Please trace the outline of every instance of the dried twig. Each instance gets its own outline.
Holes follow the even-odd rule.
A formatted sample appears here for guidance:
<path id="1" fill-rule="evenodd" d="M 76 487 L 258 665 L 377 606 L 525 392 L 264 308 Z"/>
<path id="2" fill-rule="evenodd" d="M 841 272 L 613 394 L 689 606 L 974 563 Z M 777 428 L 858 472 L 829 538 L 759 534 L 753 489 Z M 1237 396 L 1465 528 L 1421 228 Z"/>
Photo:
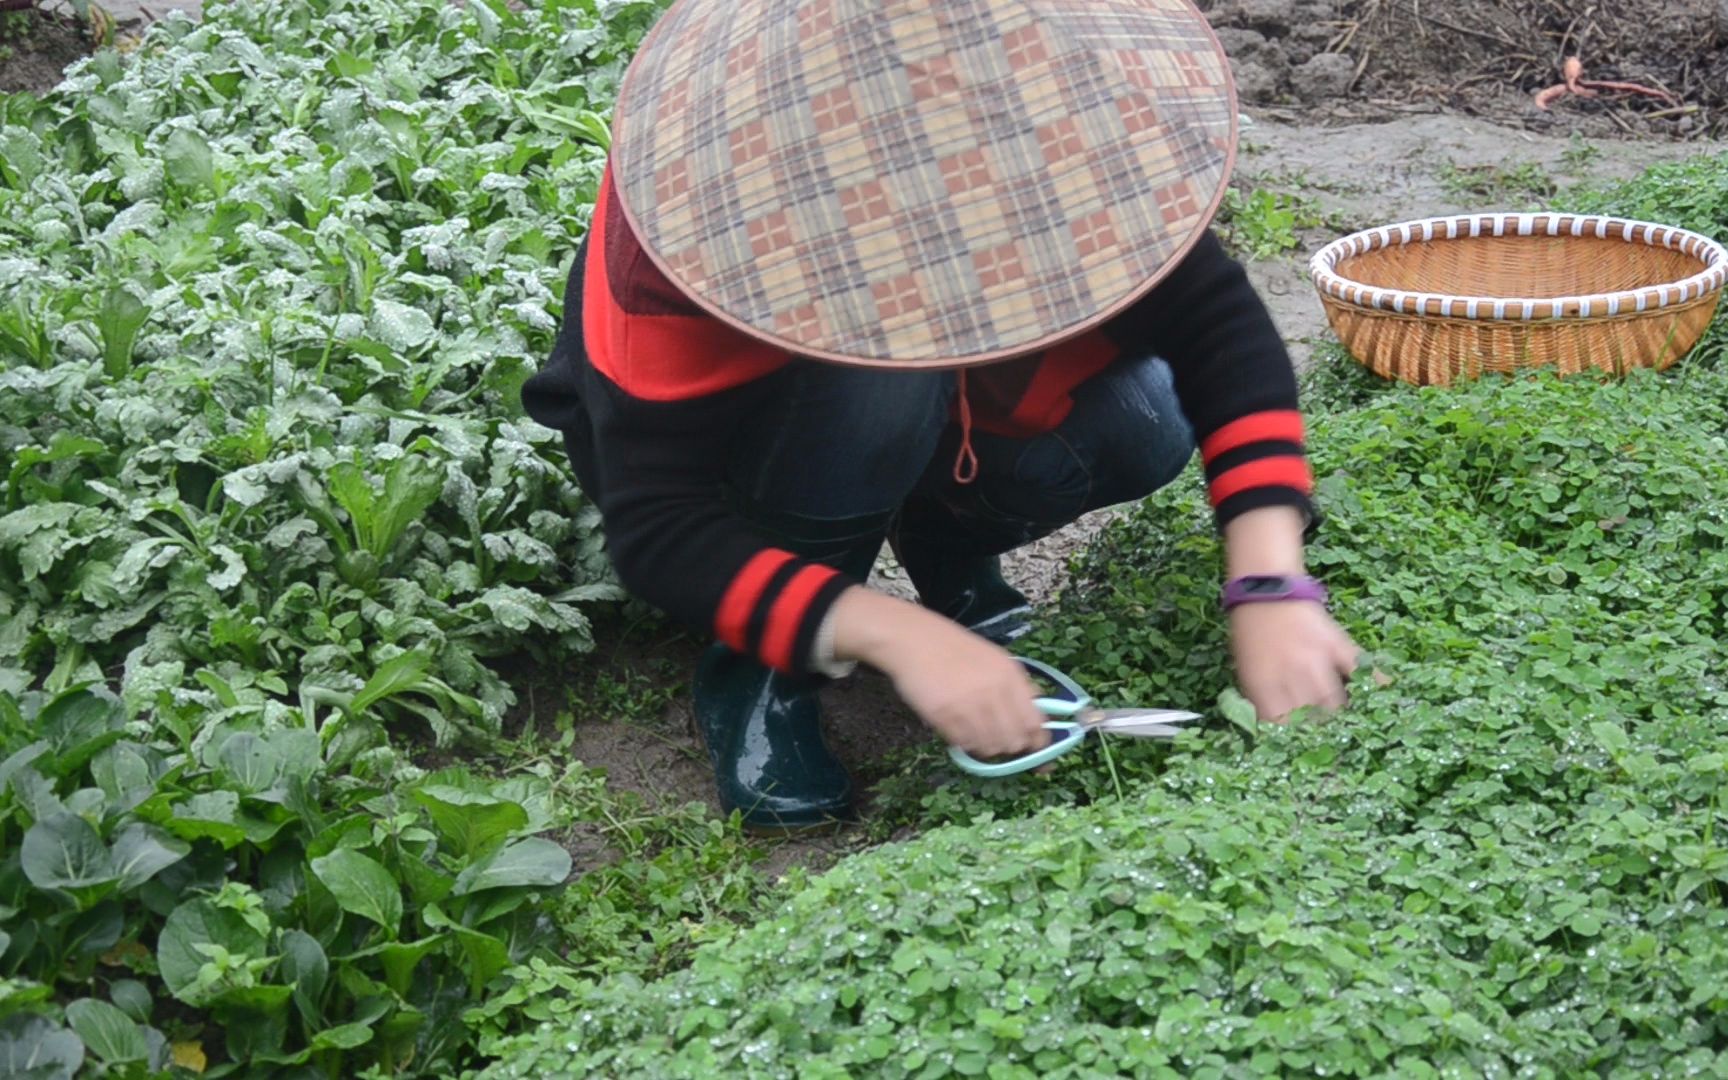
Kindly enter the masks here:
<path id="1" fill-rule="evenodd" d="M 1366 72 L 1374 52 L 1374 48 L 1372 44 L 1365 46 L 1355 71 L 1346 90 L 1354 88 Z"/>
<path id="2" fill-rule="evenodd" d="M 1694 104 L 1691 104 L 1644 114 L 1644 119 L 1649 120 L 1662 119 L 1696 114 L 1702 111 L 1701 106 Z"/>
<path id="3" fill-rule="evenodd" d="M 1433 15 L 1421 13 L 1419 6 L 1413 12 L 1419 20 L 1459 33 L 1485 40 L 1497 45 L 1517 49 L 1519 43 L 1504 36 L 1454 24 Z"/>

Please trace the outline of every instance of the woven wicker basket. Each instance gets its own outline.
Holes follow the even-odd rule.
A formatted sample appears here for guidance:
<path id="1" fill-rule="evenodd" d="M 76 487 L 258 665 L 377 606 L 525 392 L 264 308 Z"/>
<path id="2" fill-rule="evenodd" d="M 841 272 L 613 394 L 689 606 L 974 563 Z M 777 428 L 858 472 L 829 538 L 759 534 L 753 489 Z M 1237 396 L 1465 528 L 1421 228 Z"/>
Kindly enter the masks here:
<path id="1" fill-rule="evenodd" d="M 1621 373 L 1634 367 L 1665 368 L 1689 352 L 1711 321 L 1728 279 L 1728 249 L 1705 236 L 1668 226 L 1604 217 L 1544 213 L 1475 215 L 1408 222 L 1360 232 L 1333 242 L 1314 256 L 1309 268 L 1335 333 L 1357 360 L 1381 375 L 1419 384 L 1446 384 L 1456 379 L 1529 367 L 1554 367 L 1566 374 L 1592 369 Z"/>

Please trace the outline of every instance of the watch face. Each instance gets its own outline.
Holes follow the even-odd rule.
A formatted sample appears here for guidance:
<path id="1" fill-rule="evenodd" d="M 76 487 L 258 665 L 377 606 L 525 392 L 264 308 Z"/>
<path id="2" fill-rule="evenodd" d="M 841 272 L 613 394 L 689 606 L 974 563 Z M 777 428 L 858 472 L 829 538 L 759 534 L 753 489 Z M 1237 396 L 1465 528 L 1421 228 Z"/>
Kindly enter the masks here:
<path id="1" fill-rule="evenodd" d="M 1241 590 L 1249 596 L 1257 596 L 1278 595 L 1288 591 L 1290 587 L 1288 581 L 1282 577 L 1268 576 L 1244 578 L 1241 583 Z"/>

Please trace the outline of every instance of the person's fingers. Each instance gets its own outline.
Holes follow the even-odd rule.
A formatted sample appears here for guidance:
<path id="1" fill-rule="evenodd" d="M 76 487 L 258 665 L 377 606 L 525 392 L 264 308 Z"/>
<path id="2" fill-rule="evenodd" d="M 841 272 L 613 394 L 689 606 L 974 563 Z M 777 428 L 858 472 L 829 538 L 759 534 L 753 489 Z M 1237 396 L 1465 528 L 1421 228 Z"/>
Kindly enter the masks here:
<path id="1" fill-rule="evenodd" d="M 1289 695 L 1280 685 L 1269 688 L 1263 688 L 1257 692 L 1252 691 L 1248 693 L 1249 699 L 1255 706 L 1260 719 L 1266 723 L 1283 724 L 1288 716 L 1289 708 L 1286 703 Z"/>
<path id="2" fill-rule="evenodd" d="M 1347 702 L 1345 690 L 1339 672 L 1323 658 L 1317 658 L 1308 675 L 1308 685 L 1305 697 L 1307 703 L 1320 706 L 1330 712 L 1342 709 Z"/>
<path id="3" fill-rule="evenodd" d="M 1328 658 L 1323 653 L 1311 656 L 1303 671 L 1303 703 L 1310 706 L 1332 707 L 1338 680 Z"/>
<path id="4" fill-rule="evenodd" d="M 1042 749 L 1045 744 L 1043 724 L 1044 718 L 1031 698 L 1016 690 L 1010 692 L 1011 725 L 1010 730 L 1021 753 L 1027 753 Z"/>
<path id="5" fill-rule="evenodd" d="M 1362 651 L 1352 642 L 1347 639 L 1335 647 L 1333 659 L 1339 673 L 1346 678 L 1352 676 L 1360 668 L 1363 657 Z"/>

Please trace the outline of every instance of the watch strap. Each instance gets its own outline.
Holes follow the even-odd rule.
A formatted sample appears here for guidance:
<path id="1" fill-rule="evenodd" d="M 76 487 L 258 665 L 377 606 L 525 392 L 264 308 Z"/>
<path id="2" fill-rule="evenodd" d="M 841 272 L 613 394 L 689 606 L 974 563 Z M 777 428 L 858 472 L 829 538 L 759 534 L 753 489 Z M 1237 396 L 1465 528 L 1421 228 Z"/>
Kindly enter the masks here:
<path id="1" fill-rule="evenodd" d="M 1227 612 L 1245 604 L 1273 602 L 1303 601 L 1327 604 L 1329 593 L 1321 582 L 1308 576 L 1262 575 L 1245 575 L 1228 581 L 1222 591 L 1221 600 L 1223 608 Z"/>

